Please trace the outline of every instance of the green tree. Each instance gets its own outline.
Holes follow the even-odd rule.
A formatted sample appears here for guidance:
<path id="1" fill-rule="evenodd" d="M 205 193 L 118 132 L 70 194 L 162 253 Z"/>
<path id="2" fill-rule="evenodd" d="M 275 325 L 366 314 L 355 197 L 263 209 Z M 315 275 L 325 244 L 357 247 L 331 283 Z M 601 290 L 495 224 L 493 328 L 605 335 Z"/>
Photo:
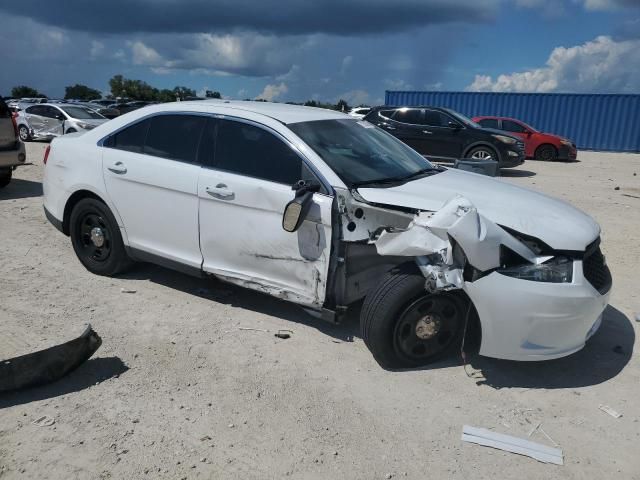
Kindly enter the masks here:
<path id="1" fill-rule="evenodd" d="M 109 84 L 112 96 L 117 97 L 122 97 L 126 96 L 125 94 L 124 79 L 122 75 L 115 75 L 109 80 Z"/>
<path id="2" fill-rule="evenodd" d="M 206 98 L 208 98 L 221 99 L 221 95 L 220 92 L 216 91 L 207 90 L 205 94 Z"/>
<path id="3" fill-rule="evenodd" d="M 12 98 L 46 98 L 46 95 L 40 93 L 34 88 L 23 85 L 12 88 L 11 93 Z"/>
<path id="4" fill-rule="evenodd" d="M 196 94 L 195 90 L 189 88 L 184 86 L 176 86 L 173 90 L 174 95 L 180 98 L 181 100 L 186 98 L 187 97 L 192 97 L 196 96 Z"/>
<path id="5" fill-rule="evenodd" d="M 174 92 L 172 90 L 168 89 L 163 89 L 158 91 L 157 101 L 163 102 L 163 103 L 176 101 L 176 96 Z"/>
<path id="6" fill-rule="evenodd" d="M 342 99 L 341 98 L 335 106 L 335 110 L 346 112 L 349 111 L 350 108 L 348 104 L 345 100 Z"/>
<path id="7" fill-rule="evenodd" d="M 84 85 L 78 84 L 73 85 L 65 87 L 65 99 L 71 99 L 90 100 L 97 99 L 101 98 L 101 92 L 97 90 Z"/>

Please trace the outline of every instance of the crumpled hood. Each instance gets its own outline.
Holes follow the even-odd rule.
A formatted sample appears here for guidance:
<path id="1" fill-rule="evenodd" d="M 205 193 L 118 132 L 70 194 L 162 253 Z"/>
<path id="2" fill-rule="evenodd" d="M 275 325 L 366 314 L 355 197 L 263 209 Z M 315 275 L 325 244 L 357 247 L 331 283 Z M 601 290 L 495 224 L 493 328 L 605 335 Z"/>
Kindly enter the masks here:
<path id="1" fill-rule="evenodd" d="M 444 172 L 412 181 L 403 185 L 386 188 L 359 188 L 358 192 L 368 202 L 432 211 L 440 210 L 446 202 L 456 195 L 462 195 L 474 204 L 479 213 L 498 224 L 539 239 L 554 249 L 582 251 L 600 235 L 600 227 L 590 216 L 565 202 L 534 191 L 485 176 L 448 168 Z"/>

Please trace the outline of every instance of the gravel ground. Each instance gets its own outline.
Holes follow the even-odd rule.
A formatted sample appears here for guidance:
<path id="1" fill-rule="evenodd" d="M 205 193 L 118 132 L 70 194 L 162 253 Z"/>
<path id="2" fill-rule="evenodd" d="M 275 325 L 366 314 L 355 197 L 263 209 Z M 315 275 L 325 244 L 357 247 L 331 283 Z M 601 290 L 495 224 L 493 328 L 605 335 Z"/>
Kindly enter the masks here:
<path id="1" fill-rule="evenodd" d="M 474 357 L 465 371 L 456 358 L 419 370 L 391 373 L 377 366 L 358 335 L 357 312 L 340 327 L 321 324 L 294 306 L 260 294 L 144 264 L 123 277 L 111 279 L 90 275 L 75 258 L 69 241 L 45 221 L 41 198 L 43 143 L 29 143 L 27 152 L 33 164 L 17 170 L 13 184 L 0 192 L 0 344 L 8 351 L 54 344 L 89 320 L 104 341 L 95 356 L 73 373 L 55 384 L 18 393 L 0 395 L 0 478 L 108 479 L 277 478 L 345 479 L 426 478 L 480 479 L 603 478 L 640 479 L 640 459 L 637 453 L 640 440 L 640 367 L 633 357 L 639 308 L 637 268 L 640 248 L 640 155 L 581 153 L 577 163 L 547 163 L 531 161 L 509 173 L 505 180 L 561 197 L 593 215 L 603 227 L 603 247 L 614 276 L 614 292 L 601 329 L 582 352 L 558 361 L 525 364 Z M 565 454 L 565 466 L 546 465 L 529 458 L 461 442 L 462 425 L 467 424 L 524 437 L 541 421 L 541 428 L 530 438 L 547 445 L 559 444 Z M 603 403 L 624 414 L 617 420 L 598 409 Z M 56 420 L 52 426 L 37 426 L 31 423 L 46 414 Z M 278 328 L 294 331 L 287 341 L 273 337 Z"/>

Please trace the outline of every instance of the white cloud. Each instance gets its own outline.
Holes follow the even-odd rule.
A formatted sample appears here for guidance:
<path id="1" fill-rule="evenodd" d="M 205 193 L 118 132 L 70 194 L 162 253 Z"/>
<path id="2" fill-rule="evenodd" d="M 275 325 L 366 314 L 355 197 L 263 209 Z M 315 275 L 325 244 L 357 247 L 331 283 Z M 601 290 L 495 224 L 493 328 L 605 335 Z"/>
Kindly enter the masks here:
<path id="1" fill-rule="evenodd" d="M 299 76 L 300 67 L 293 62 L 295 54 L 312 46 L 315 41 L 313 37 L 291 37 L 286 41 L 279 37 L 245 32 L 234 34 L 216 34 L 204 33 L 189 35 L 184 35 L 171 39 L 165 36 L 147 38 L 144 42 L 139 40 L 129 43 L 134 64 L 157 68 L 179 69 L 217 76 L 232 75 L 259 76 L 274 76 L 280 81 L 291 81 Z"/>
<path id="2" fill-rule="evenodd" d="M 574 2 L 580 3 L 584 5 L 587 10 L 613 10 L 617 9 L 621 7 L 640 7 L 640 2 L 637 0 L 574 0 Z"/>
<path id="3" fill-rule="evenodd" d="M 267 84 L 259 95 L 254 98 L 258 99 L 272 101 L 280 97 L 288 92 L 288 87 L 283 81 L 279 84 Z"/>
<path id="4" fill-rule="evenodd" d="M 158 67 L 168 67 L 167 62 L 154 48 L 149 47 L 140 41 L 131 42 L 130 46 L 132 51 L 132 60 L 135 65 L 144 65 Z"/>
<path id="5" fill-rule="evenodd" d="M 336 97 L 336 102 L 341 99 L 345 100 L 349 105 L 354 105 L 356 106 L 369 104 L 371 100 L 369 93 L 367 91 L 360 89 L 356 89 L 344 93 Z"/>
<path id="6" fill-rule="evenodd" d="M 414 90 L 414 84 L 409 83 L 402 79 L 386 79 L 382 82 L 386 88 L 390 90 Z"/>
<path id="7" fill-rule="evenodd" d="M 474 82 L 466 88 L 470 91 L 516 92 L 585 92 L 602 93 L 607 92 L 640 93 L 640 40 L 632 40 L 616 41 L 607 36 L 600 36 L 595 39 L 580 45 L 567 48 L 559 46 L 553 50 L 544 67 L 508 74 L 499 75 L 495 80 L 489 75 L 476 75 Z"/>
<path id="8" fill-rule="evenodd" d="M 343 58 L 341 63 L 340 74 L 345 75 L 353 63 L 353 56 L 349 55 Z"/>
<path id="9" fill-rule="evenodd" d="M 92 40 L 91 44 L 90 53 L 90 57 L 93 59 L 100 56 L 104 51 L 105 47 L 104 43 L 101 42 L 96 40 Z"/>

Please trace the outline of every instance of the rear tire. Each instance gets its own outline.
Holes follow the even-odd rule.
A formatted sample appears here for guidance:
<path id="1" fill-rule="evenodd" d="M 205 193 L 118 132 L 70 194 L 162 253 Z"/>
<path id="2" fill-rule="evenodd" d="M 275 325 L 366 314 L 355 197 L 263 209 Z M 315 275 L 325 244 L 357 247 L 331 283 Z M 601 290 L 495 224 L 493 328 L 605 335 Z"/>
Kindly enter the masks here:
<path id="1" fill-rule="evenodd" d="M 75 253 L 82 264 L 92 273 L 105 276 L 112 276 L 122 272 L 131 266 L 133 262 L 127 255 L 117 222 L 108 207 L 102 202 L 94 198 L 84 198 L 75 205 L 70 215 L 70 236 Z"/>
<path id="2" fill-rule="evenodd" d="M 5 170 L 0 171 L 0 188 L 3 188 L 7 186 L 11 182 L 12 176 L 12 170 L 10 167 L 9 169 L 5 171 Z"/>
<path id="3" fill-rule="evenodd" d="M 536 160 L 550 161 L 555 161 L 558 157 L 558 152 L 556 148 L 552 145 L 548 144 L 545 144 L 540 146 L 536 149 L 535 156 Z"/>
<path id="4" fill-rule="evenodd" d="M 19 136 L 20 140 L 24 142 L 28 142 L 31 141 L 31 136 L 28 127 L 24 125 L 20 125 L 18 131 Z"/>
<path id="5" fill-rule="evenodd" d="M 378 363 L 384 368 L 391 369 L 420 367 L 440 359 L 451 352 L 453 348 L 460 345 L 463 329 L 463 317 L 464 305 L 458 296 L 448 293 L 430 293 L 425 290 L 425 277 L 416 271 L 415 266 L 406 263 L 388 273 L 376 289 L 372 290 L 367 296 L 362 308 L 360 320 L 362 338 Z"/>

